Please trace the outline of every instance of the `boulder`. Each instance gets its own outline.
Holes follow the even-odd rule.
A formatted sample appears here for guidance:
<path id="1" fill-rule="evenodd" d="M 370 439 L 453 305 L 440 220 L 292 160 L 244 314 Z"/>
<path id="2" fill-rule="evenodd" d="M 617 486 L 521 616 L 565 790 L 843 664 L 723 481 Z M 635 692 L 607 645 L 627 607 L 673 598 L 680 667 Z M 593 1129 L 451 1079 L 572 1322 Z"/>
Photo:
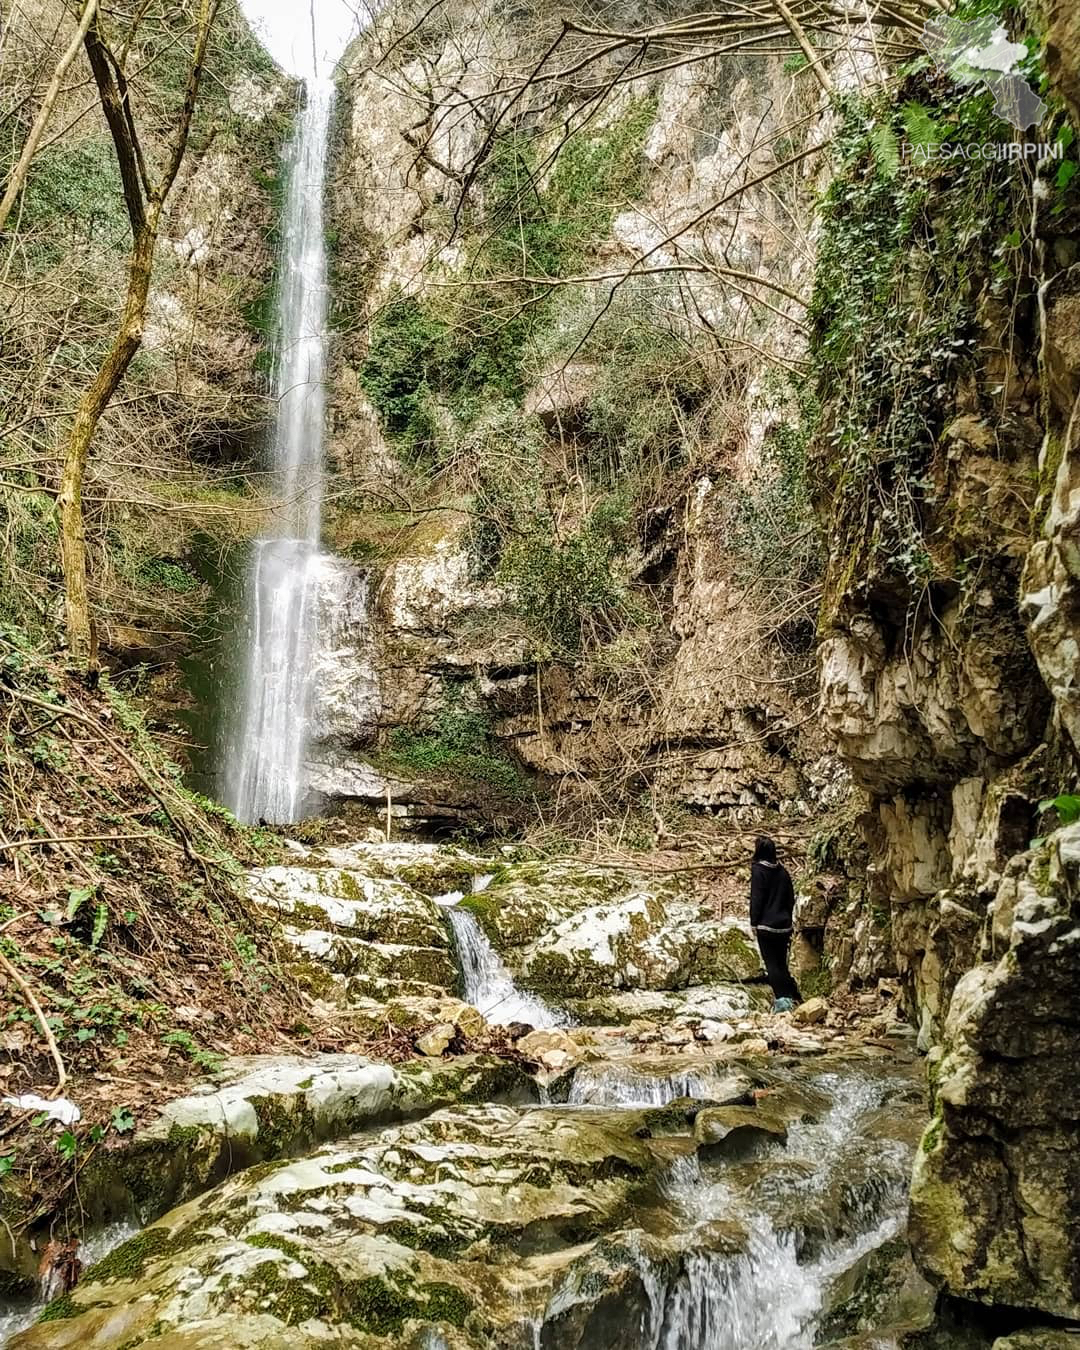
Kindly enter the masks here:
<path id="1" fill-rule="evenodd" d="M 258 869 L 246 875 L 243 888 L 246 896 L 262 908 L 302 926 L 337 931 L 363 940 L 431 947 L 449 948 L 449 939 L 438 904 L 402 881 L 373 877 L 355 868 L 326 866 L 308 863 Z"/>
<path id="2" fill-rule="evenodd" d="M 546 1069 L 553 1071 L 561 1071 L 580 1060 L 582 1053 L 581 1048 L 571 1036 L 558 1029 L 532 1031 L 517 1042 L 516 1048 L 529 1059 L 536 1060 Z"/>
<path id="3" fill-rule="evenodd" d="M 1036 1327 L 1014 1333 L 1008 1336 L 996 1339 L 993 1343 L 992 1350 L 1076 1350 L 1077 1340 L 1076 1334 L 1067 1330 L 1048 1327 L 1040 1328 Z"/>
<path id="4" fill-rule="evenodd" d="M 753 979 L 762 973 L 759 954 L 742 924 L 702 921 L 697 907 L 671 889 L 643 885 L 606 902 L 588 905 L 535 935 L 529 943 L 509 959 L 523 985 L 557 998 L 593 997 L 605 990 L 642 989 L 660 990 Z"/>
<path id="5" fill-rule="evenodd" d="M 627 1025 L 637 1018 L 648 1018 L 656 1025 L 682 1021 L 692 1026 L 705 1018 L 719 1024 L 728 1024 L 757 1009 L 763 1010 L 773 1002 L 768 987 L 763 985 L 718 984 L 673 990 L 636 990 L 610 991 L 584 998 L 564 1000 L 562 1005 L 577 1023 Z"/>
<path id="6" fill-rule="evenodd" d="M 821 997 L 814 997 L 798 1005 L 791 1014 L 791 1019 L 794 1024 L 802 1026 L 816 1025 L 824 1022 L 829 1010 L 829 1005 L 827 1000 Z"/>
<path id="7" fill-rule="evenodd" d="M 453 1023 L 442 1023 L 416 1039 L 416 1049 L 425 1056 L 436 1057 L 442 1056 L 454 1040 L 457 1030 Z"/>
<path id="8" fill-rule="evenodd" d="M 774 1140 L 782 1144 L 787 1142 L 787 1126 L 781 1117 L 766 1106 L 722 1106 L 707 1108 L 698 1113 L 694 1126 L 695 1138 L 712 1152 L 718 1152 L 721 1144 L 726 1152 L 732 1147 L 741 1148 L 757 1140 Z"/>
<path id="9" fill-rule="evenodd" d="M 443 947 L 427 947 L 366 941 L 316 929 L 303 930 L 287 927 L 283 931 L 283 940 L 310 961 L 333 974 L 347 977 L 350 996 L 378 998 L 399 994 L 418 994 L 437 989 L 452 991 L 457 983 L 457 972 L 451 953 Z"/>
<path id="10" fill-rule="evenodd" d="M 596 904 L 617 900 L 633 889 L 645 889 L 645 880 L 615 869 L 592 869 L 583 864 L 524 862 L 498 866 L 489 884 L 480 891 L 465 897 L 462 905 L 472 913 L 500 954 L 512 961 L 514 950 L 528 946 L 538 934 L 553 930 L 565 919 Z"/>
<path id="11" fill-rule="evenodd" d="M 458 977 L 443 911 L 433 898 L 396 877 L 378 874 L 391 870 L 388 861 L 401 855 L 392 853 L 379 864 L 377 846 L 355 846 L 349 850 L 301 851 L 296 862 L 253 870 L 244 878 L 244 893 L 261 908 L 281 917 L 281 939 L 294 956 L 293 972 L 301 984 L 319 997 L 384 1000 L 392 996 L 435 994 L 454 990 Z M 453 871 L 442 875 L 462 876 L 462 866 L 477 866 L 453 859 Z M 307 978 L 295 957 L 312 969 Z"/>

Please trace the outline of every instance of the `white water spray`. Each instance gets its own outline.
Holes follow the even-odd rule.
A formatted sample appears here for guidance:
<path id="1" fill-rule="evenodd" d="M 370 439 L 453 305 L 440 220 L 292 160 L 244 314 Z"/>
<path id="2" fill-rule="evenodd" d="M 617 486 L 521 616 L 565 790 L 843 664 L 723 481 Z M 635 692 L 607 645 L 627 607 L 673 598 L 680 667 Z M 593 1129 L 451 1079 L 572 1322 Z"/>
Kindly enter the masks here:
<path id="1" fill-rule="evenodd" d="M 328 288 L 323 203 L 333 86 L 328 80 L 308 81 L 306 102 L 298 118 L 288 160 L 289 183 L 281 257 L 278 320 L 280 349 L 275 378 L 277 413 L 272 448 L 278 529 L 256 541 L 247 588 L 248 646 L 240 724 L 227 764 L 226 802 L 241 820 L 287 823 L 298 819 L 304 796 L 304 760 L 310 712 L 310 679 L 313 617 L 312 588 L 320 530 L 322 492 Z"/>
<path id="2" fill-rule="evenodd" d="M 635 1071 L 635 1067 L 607 1064 L 602 1066 L 582 1066 L 575 1074 L 568 1100 L 570 1105 L 615 1106 L 663 1106 L 681 1098 L 692 1098 L 704 1101 L 710 1100 L 713 1090 L 721 1081 L 711 1069 L 700 1072 L 676 1072 L 668 1074 Z"/>
<path id="3" fill-rule="evenodd" d="M 506 1025 L 515 1022 L 527 1023 L 535 1028 L 549 1028 L 566 1024 L 567 1019 L 537 997 L 530 995 L 519 988 L 473 915 L 458 906 L 448 909 L 465 987 L 465 998 L 492 1023 Z"/>

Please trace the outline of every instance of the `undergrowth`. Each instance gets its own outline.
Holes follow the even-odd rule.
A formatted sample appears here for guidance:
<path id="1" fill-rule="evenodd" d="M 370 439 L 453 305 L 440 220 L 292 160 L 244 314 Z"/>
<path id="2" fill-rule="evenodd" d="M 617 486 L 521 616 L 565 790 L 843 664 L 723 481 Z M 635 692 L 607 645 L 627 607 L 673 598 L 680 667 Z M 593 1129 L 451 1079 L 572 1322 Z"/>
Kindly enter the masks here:
<path id="1" fill-rule="evenodd" d="M 534 795 L 535 785 L 494 738 L 491 719 L 469 685 L 446 686 L 442 706 L 427 726 L 420 728 L 395 728 L 381 760 L 388 769 L 396 769 L 436 782 L 447 779 L 473 781 L 510 800 L 527 801 Z"/>
<path id="2" fill-rule="evenodd" d="M 22 1196 L 21 1224 L 56 1207 L 119 1107 L 139 1121 L 158 1094 L 173 1095 L 186 1077 L 217 1068 L 225 1055 L 261 1052 L 319 1038 L 296 1023 L 306 1001 L 278 966 L 271 923 L 240 897 L 236 884 L 244 864 L 276 860 L 277 836 L 240 826 L 223 808 L 208 806 L 183 786 L 180 775 L 135 708 L 106 680 L 92 693 L 16 628 L 0 626 L 0 712 L 5 730 L 0 766 L 5 787 L 0 804 L 0 1081 L 4 1093 L 43 1092 L 53 1085 L 69 1091 L 82 1110 L 82 1121 L 58 1137 L 26 1118 L 5 1134 L 6 1184 Z"/>
<path id="3" fill-rule="evenodd" d="M 234 0 L 224 0 L 214 28 L 181 181 L 198 185 L 170 216 L 170 241 L 157 250 L 145 341 L 97 432 L 84 495 L 94 608 L 104 648 L 138 634 L 137 647 L 165 645 L 193 632 L 209 602 L 208 590 L 190 582 L 189 548 L 196 533 L 212 534 L 222 547 L 253 532 L 256 516 L 235 488 L 251 465 L 256 439 L 270 414 L 266 381 L 256 368 L 270 338 L 264 319 L 274 292 L 270 260 L 281 196 L 280 153 L 295 107 L 281 74 L 253 35 Z M 77 65 L 59 100 L 0 247 L 0 617 L 49 632 L 60 587 L 55 509 L 60 459 L 71 414 L 113 340 L 124 292 L 131 237 L 114 147 L 99 109 L 87 97 L 90 73 Z M 158 171 L 184 95 L 192 34 L 160 0 L 141 5 L 130 42 L 131 100 L 151 176 Z M 15 14 L 0 84 L 0 100 L 12 111 L 0 140 L 0 181 L 4 180 L 30 126 L 37 102 L 25 93 L 36 86 L 64 32 L 32 29 Z M 185 257 L 185 244 L 205 229 L 205 193 L 216 191 L 222 173 L 247 175 L 242 219 L 216 237 L 202 267 Z M 236 93 L 259 112 L 237 112 Z"/>

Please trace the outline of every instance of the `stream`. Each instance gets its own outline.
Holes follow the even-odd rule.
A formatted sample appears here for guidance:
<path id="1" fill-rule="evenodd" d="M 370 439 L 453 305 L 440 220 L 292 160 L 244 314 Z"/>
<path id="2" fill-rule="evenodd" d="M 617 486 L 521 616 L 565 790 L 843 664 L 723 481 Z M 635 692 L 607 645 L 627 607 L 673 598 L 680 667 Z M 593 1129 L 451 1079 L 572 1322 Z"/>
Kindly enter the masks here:
<path id="1" fill-rule="evenodd" d="M 903 1231 L 913 1143 L 923 1110 L 913 1065 L 865 1051 L 820 1057 L 711 1055 L 690 1066 L 677 1055 L 634 1046 L 613 1033 L 609 1057 L 584 1063 L 546 1089 L 539 1104 L 453 1106 L 397 1125 L 367 1129 L 295 1161 L 232 1177 L 194 1206 L 212 1238 L 199 1240 L 199 1276 L 188 1262 L 174 1272 L 179 1289 L 226 1287 L 243 1247 L 224 1239 L 216 1213 L 230 1213 L 263 1258 L 279 1232 L 294 1275 L 306 1275 L 294 1242 L 310 1234 L 330 1269 L 339 1255 L 335 1231 L 352 1216 L 382 1225 L 385 1212 L 410 1217 L 418 1231 L 403 1250 L 458 1248 L 468 1255 L 435 1265 L 479 1290 L 477 1327 L 491 1314 L 487 1331 L 470 1333 L 436 1316 L 409 1320 L 410 1339 L 343 1339 L 343 1345 L 401 1344 L 422 1350 L 454 1350 L 473 1345 L 525 1350 L 803 1350 L 847 1342 L 834 1338 L 836 1309 L 850 1296 L 861 1267 Z M 496 1021 L 556 1025 L 561 1015 L 517 987 L 478 925 L 454 896 L 444 896 L 469 997 Z M 41 1311 L 24 1307 L 1 1317 L 0 1344 L 29 1348 L 68 1345 L 62 1321 L 19 1334 Z M 251 1309 L 242 1297 L 229 1296 L 199 1345 L 248 1344 Z M 557 1192 L 599 1138 L 616 1162 L 593 1161 L 565 1205 Z M 130 1236 L 133 1229 L 116 1225 L 85 1245 L 87 1266 Z M 434 1288 L 430 1258 L 422 1257 L 402 1290 Z M 474 1243 L 488 1214 L 506 1235 L 488 1252 Z M 608 1192 L 632 1162 L 646 1179 L 615 1199 Z M 532 1222 L 532 1171 L 542 1173 L 539 1205 L 552 1211 Z M 118 1328 L 138 1304 L 119 1293 Z M 121 1332 L 92 1345 L 142 1344 Z M 287 1344 L 316 1344 L 298 1325 Z M 566 1211 L 594 1213 L 585 1230 Z M 432 1180 L 415 1160 L 435 1167 Z M 650 1157 L 636 1157 L 646 1137 Z M 150 1300 L 164 1295 L 151 1281 Z"/>

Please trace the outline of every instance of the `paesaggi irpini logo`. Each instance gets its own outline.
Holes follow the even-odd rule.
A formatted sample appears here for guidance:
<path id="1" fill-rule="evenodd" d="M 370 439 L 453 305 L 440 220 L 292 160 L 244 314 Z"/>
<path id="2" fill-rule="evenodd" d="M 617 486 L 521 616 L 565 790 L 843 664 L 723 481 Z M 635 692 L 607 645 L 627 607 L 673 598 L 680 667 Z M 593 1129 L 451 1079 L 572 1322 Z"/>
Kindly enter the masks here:
<path id="1" fill-rule="evenodd" d="M 1019 67 L 1029 54 L 1026 44 L 1012 41 L 999 17 L 989 15 L 967 20 L 939 14 L 926 21 L 920 41 L 941 73 L 962 85 L 981 85 L 992 93 L 996 115 L 1022 132 L 1041 123 L 1048 107 Z M 947 159 L 1041 160 L 1062 158 L 1063 146 L 1059 143 L 1043 143 L 1033 139 L 966 144 L 937 141 L 904 145 L 905 154 L 914 160 Z"/>

